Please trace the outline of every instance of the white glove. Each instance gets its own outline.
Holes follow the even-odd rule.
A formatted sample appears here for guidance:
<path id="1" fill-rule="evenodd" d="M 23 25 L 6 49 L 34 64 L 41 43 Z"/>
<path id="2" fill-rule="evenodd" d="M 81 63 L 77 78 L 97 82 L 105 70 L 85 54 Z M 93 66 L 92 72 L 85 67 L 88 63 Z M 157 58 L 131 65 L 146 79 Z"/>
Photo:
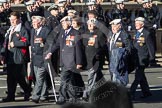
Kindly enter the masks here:
<path id="1" fill-rule="evenodd" d="M 128 26 L 128 31 L 131 31 L 131 26 Z"/>
<path id="2" fill-rule="evenodd" d="M 52 55 L 52 53 L 48 53 L 45 58 L 45 60 L 50 59 Z"/>
<path id="3" fill-rule="evenodd" d="M 156 30 L 157 26 L 156 23 L 155 25 L 154 23 L 153 28 L 155 28 Z"/>

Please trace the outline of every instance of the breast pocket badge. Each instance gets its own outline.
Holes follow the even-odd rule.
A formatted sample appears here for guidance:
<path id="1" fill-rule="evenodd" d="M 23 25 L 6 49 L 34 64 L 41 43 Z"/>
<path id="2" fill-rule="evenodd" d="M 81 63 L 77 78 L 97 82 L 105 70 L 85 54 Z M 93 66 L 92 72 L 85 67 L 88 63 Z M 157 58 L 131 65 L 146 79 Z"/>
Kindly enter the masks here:
<path id="1" fill-rule="evenodd" d="M 116 47 L 122 48 L 123 44 L 122 42 L 116 42 Z"/>
<path id="2" fill-rule="evenodd" d="M 145 42 L 145 38 L 143 37 L 139 37 L 138 41 L 137 41 L 139 44 L 139 46 L 143 46 Z"/>
<path id="3" fill-rule="evenodd" d="M 74 36 L 68 36 L 66 39 L 66 46 L 73 46 L 74 42 Z"/>
<path id="4" fill-rule="evenodd" d="M 89 46 L 94 46 L 95 42 L 95 38 L 94 37 L 90 37 L 88 43 Z"/>

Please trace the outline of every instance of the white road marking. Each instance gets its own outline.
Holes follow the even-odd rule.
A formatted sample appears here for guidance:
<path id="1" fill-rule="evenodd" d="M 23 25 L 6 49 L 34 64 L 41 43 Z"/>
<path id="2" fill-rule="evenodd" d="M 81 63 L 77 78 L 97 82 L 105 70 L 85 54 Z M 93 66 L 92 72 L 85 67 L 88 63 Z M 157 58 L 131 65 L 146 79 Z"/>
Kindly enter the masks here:
<path id="1" fill-rule="evenodd" d="M 158 79 L 162 79 L 162 77 L 157 77 Z"/>
<path id="2" fill-rule="evenodd" d="M 6 78 L 0 78 L 0 80 L 6 81 Z"/>
<path id="3" fill-rule="evenodd" d="M 152 90 L 162 90 L 162 85 L 149 85 L 151 91 Z M 56 86 L 60 86 L 60 81 L 56 81 L 55 84 Z M 8 87 L 6 86 L 1 86 L 0 89 L 6 89 Z M 131 84 L 128 84 L 127 87 L 130 88 Z M 19 85 L 16 87 L 21 87 Z M 87 82 L 84 83 L 87 85 Z M 140 85 L 137 86 L 140 87 Z M 34 86 L 33 84 L 32 86 Z"/>

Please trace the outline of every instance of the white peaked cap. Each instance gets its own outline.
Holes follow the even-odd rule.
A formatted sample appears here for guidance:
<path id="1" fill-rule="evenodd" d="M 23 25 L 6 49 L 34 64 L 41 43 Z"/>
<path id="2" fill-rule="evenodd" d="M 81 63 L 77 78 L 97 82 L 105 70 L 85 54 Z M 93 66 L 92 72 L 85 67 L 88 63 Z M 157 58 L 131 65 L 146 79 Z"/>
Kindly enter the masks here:
<path id="1" fill-rule="evenodd" d="M 66 0 L 58 0 L 58 3 L 66 2 Z"/>
<path id="2" fill-rule="evenodd" d="M 115 0 L 115 3 L 123 3 L 125 1 L 123 0 Z"/>
<path id="3" fill-rule="evenodd" d="M 37 1 L 33 0 L 31 0 L 25 3 L 27 5 L 32 5 Z"/>
<path id="4" fill-rule="evenodd" d="M 71 20 L 70 16 L 67 16 L 63 17 L 60 21 L 60 22 L 67 21 L 71 21 L 72 19 Z"/>
<path id="5" fill-rule="evenodd" d="M 87 23 L 88 24 L 96 24 L 97 21 L 96 18 L 92 18 L 88 20 Z"/>
<path id="6" fill-rule="evenodd" d="M 146 3 L 150 1 L 151 0 L 142 0 L 142 3 Z"/>
<path id="7" fill-rule="evenodd" d="M 76 12 L 77 11 L 72 9 L 67 11 L 69 12 L 67 13 L 71 13 L 75 14 Z"/>
<path id="8" fill-rule="evenodd" d="M 48 9 L 48 11 L 55 10 L 59 9 L 58 8 L 58 5 L 52 4 Z"/>
<path id="9" fill-rule="evenodd" d="M 59 7 L 63 7 L 65 5 L 62 3 L 57 4 Z"/>
<path id="10" fill-rule="evenodd" d="M 85 4 L 89 6 L 90 5 L 95 5 L 97 3 L 95 2 L 88 2 Z"/>
<path id="11" fill-rule="evenodd" d="M 121 23 L 121 19 L 114 19 L 114 20 L 109 23 L 109 24 L 113 25 L 117 25 L 117 24 Z"/>

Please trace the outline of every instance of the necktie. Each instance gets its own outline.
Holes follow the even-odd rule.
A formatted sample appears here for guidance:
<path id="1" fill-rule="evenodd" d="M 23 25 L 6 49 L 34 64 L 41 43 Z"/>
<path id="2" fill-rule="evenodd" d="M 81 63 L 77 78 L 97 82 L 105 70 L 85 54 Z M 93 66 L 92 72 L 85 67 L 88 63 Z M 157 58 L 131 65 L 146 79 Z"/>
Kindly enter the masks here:
<path id="1" fill-rule="evenodd" d="M 64 32 L 63 41 L 64 41 L 63 44 L 64 46 L 66 44 L 67 32 L 67 31 Z"/>
<path id="2" fill-rule="evenodd" d="M 115 35 L 117 34 L 113 34 L 113 35 L 110 42 L 110 49 L 111 51 L 113 47 L 115 42 Z"/>
<path id="3" fill-rule="evenodd" d="M 13 27 L 10 32 L 9 37 L 9 44 L 11 42 L 12 34 L 14 33 L 15 27 Z"/>
<path id="4" fill-rule="evenodd" d="M 136 33 L 136 38 L 137 40 L 140 36 L 140 32 L 138 30 Z"/>
<path id="5" fill-rule="evenodd" d="M 66 40 L 67 36 L 67 31 L 65 31 L 64 37 Z"/>
<path id="6" fill-rule="evenodd" d="M 37 30 L 35 30 L 34 35 L 35 36 L 37 36 Z"/>

